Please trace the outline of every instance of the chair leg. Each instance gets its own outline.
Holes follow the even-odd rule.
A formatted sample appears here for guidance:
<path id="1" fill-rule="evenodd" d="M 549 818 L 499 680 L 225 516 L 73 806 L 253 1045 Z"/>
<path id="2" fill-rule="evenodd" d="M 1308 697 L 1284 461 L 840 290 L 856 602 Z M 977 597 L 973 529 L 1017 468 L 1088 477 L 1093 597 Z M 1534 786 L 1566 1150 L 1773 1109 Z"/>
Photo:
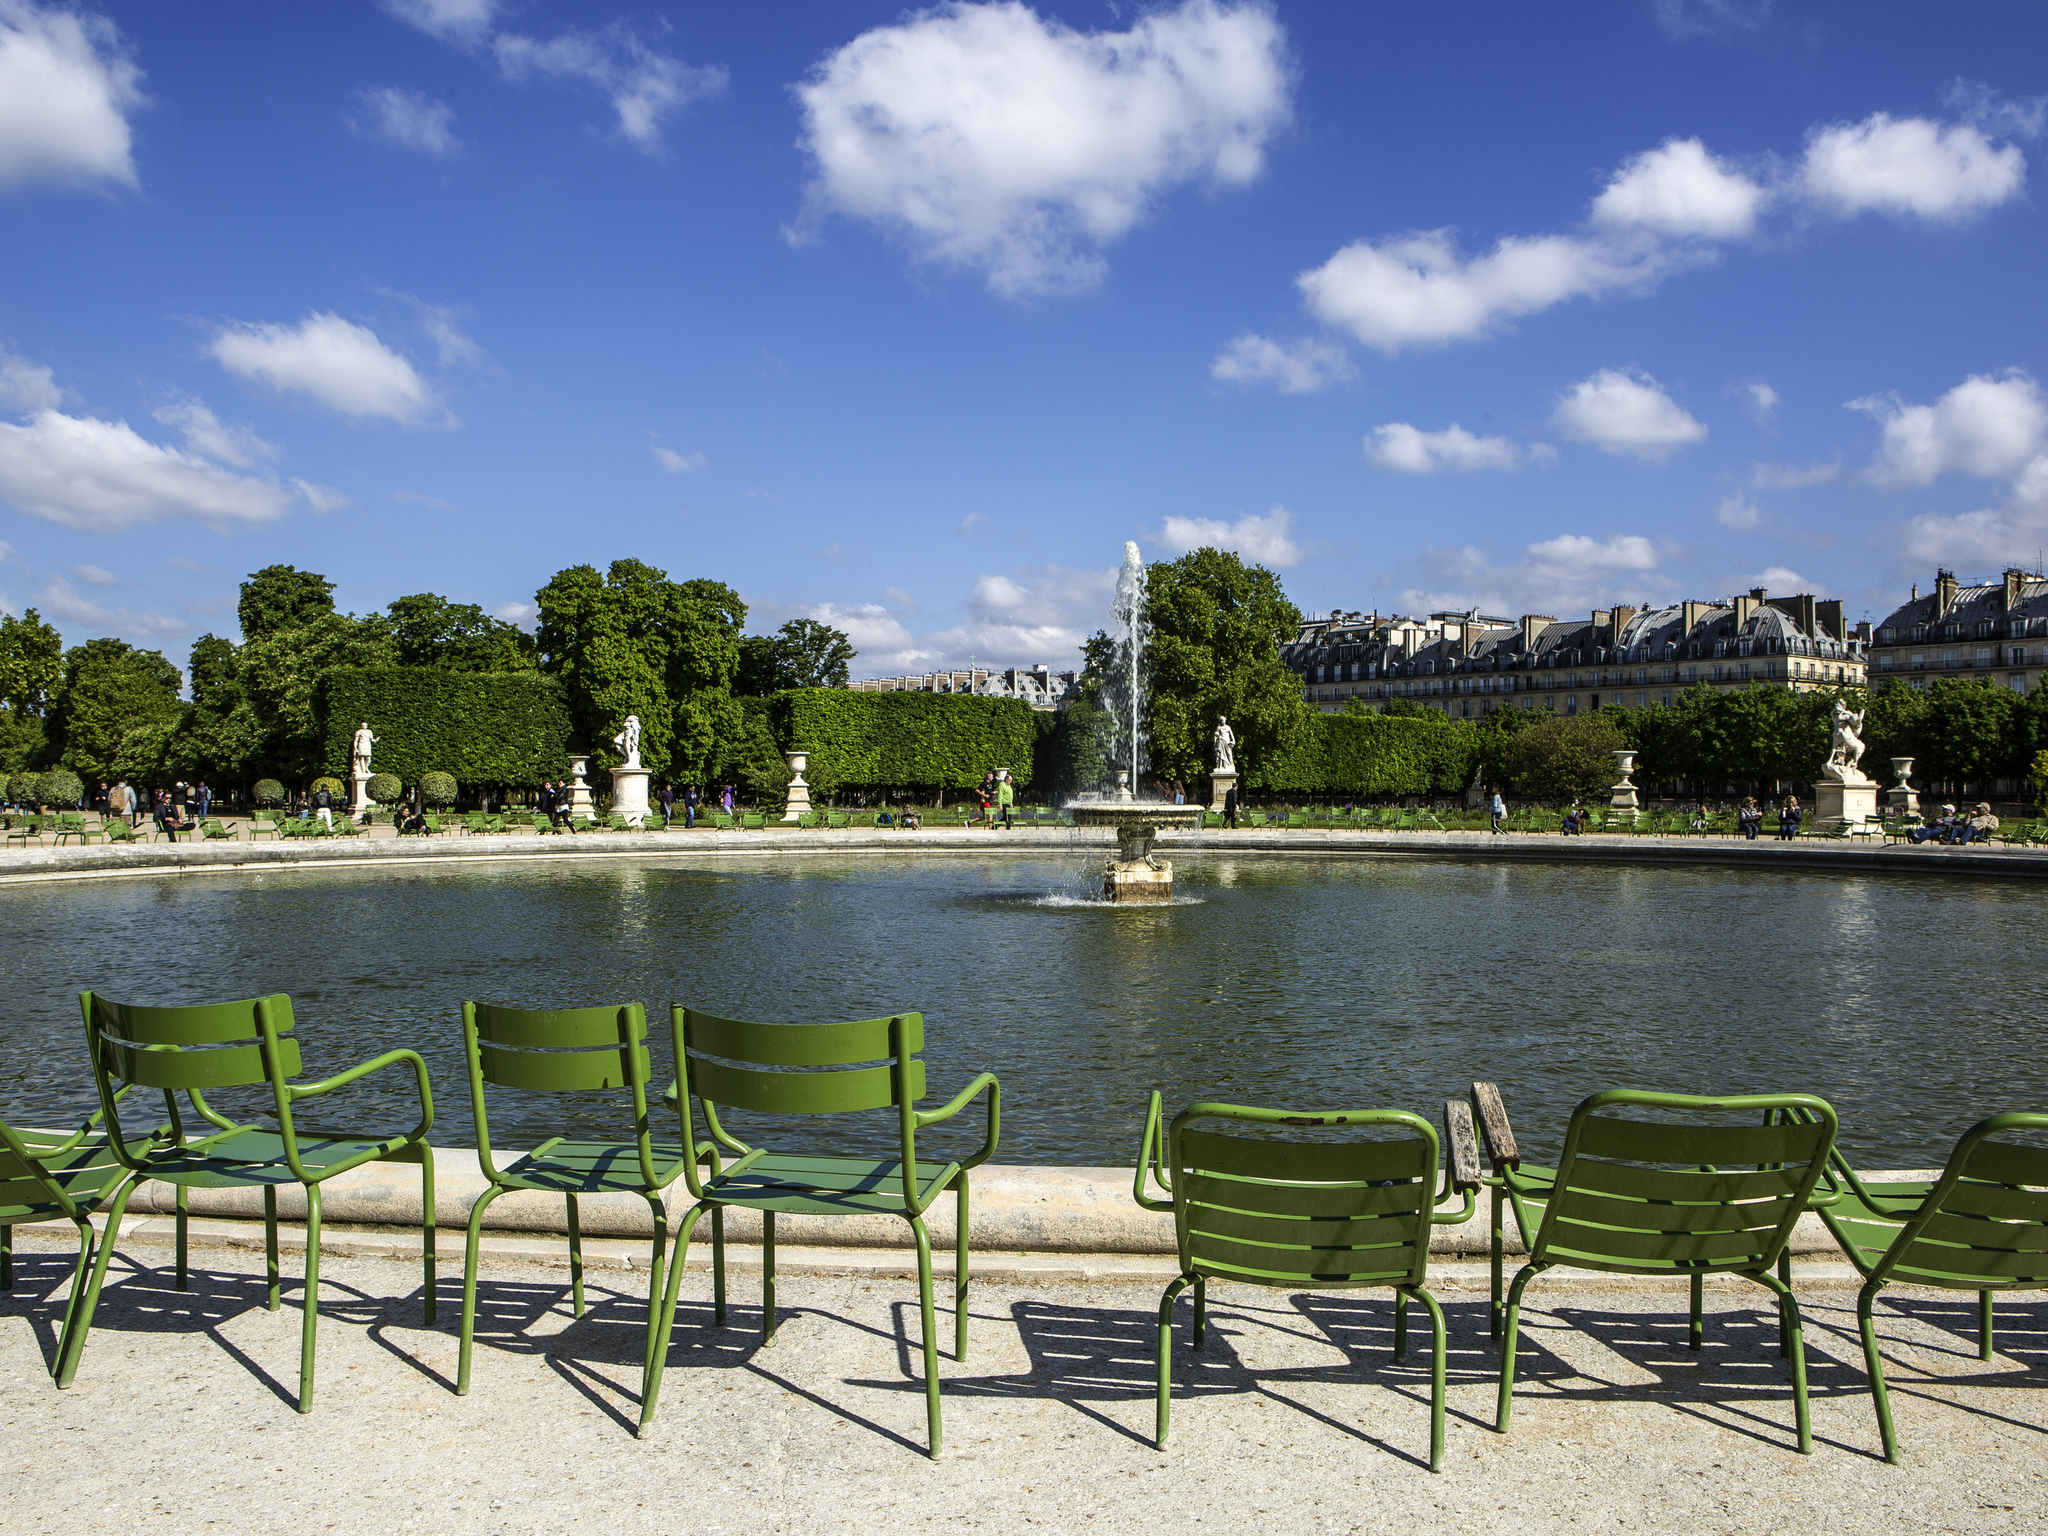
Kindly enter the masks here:
<path id="1" fill-rule="evenodd" d="M 1701 1351 L 1703 1339 L 1703 1302 L 1704 1276 L 1698 1272 L 1690 1276 L 1690 1314 L 1688 1344 L 1689 1349 L 1694 1352 Z"/>
<path id="2" fill-rule="evenodd" d="M 68 1387 L 73 1380 L 96 1309 L 106 1270 L 126 1207 L 139 1181 L 132 1178 L 123 1183 L 108 1209 L 104 1230 L 99 1240 L 83 1305 L 74 1321 L 68 1345 L 61 1350 L 56 1382 L 59 1387 Z"/>
<path id="3" fill-rule="evenodd" d="M 643 1377 L 642 1407 L 637 1432 L 643 1436 L 655 1415 L 671 1336 L 681 1277 L 686 1267 L 687 1254 L 693 1230 L 707 1207 L 696 1203 L 686 1214 L 678 1232 L 668 1266 L 667 1277 L 659 1305 L 658 1330 Z"/>
<path id="4" fill-rule="evenodd" d="M 712 1212 L 714 1312 L 714 1323 L 723 1327 L 727 1316 L 725 1253 L 723 1235 L 723 1207 L 714 1207 Z"/>
<path id="5" fill-rule="evenodd" d="M 1502 1293 L 1504 1236 L 1503 1223 L 1503 1197 L 1501 1189 L 1497 1186 L 1491 1191 L 1490 1274 L 1490 1336 L 1496 1339 L 1500 1337 L 1503 1315 Z"/>
<path id="6" fill-rule="evenodd" d="M 460 1395 L 469 1391 L 476 1302 L 477 1276 L 481 1227 L 484 1213 L 503 1190 L 500 1186 L 492 1185 L 475 1201 L 469 1219 L 466 1239 L 456 1392 Z"/>
<path id="7" fill-rule="evenodd" d="M 912 1217 L 911 1223 L 918 1250 L 921 1321 L 928 1428 L 929 1455 L 934 1459 L 940 1455 L 942 1440 L 940 1393 L 930 1241 L 928 1231 L 920 1217 Z"/>
<path id="8" fill-rule="evenodd" d="M 265 1223 L 266 1283 L 265 1310 L 276 1310 L 280 1304 L 280 1273 L 277 1222 L 277 1206 L 275 1186 L 266 1184 L 263 1188 Z"/>
<path id="9" fill-rule="evenodd" d="M 1793 1292 L 1776 1276 L 1767 1272 L 1756 1277 L 1779 1298 L 1783 1342 L 1789 1353 L 1794 1392 L 1796 1427 L 1800 1454 L 1811 1455 L 1812 1441 L 1801 1315 Z"/>
<path id="10" fill-rule="evenodd" d="M 1397 1361 L 1405 1360 L 1408 1347 L 1408 1322 L 1406 1310 L 1406 1298 L 1403 1292 L 1397 1289 L 1393 1298 L 1395 1330 L 1393 1358 Z"/>
<path id="11" fill-rule="evenodd" d="M 1190 1285 L 1191 1277 L 1183 1275 L 1171 1282 L 1165 1290 L 1159 1303 L 1156 1339 L 1156 1412 L 1154 1446 L 1163 1450 L 1170 1428 L 1171 1351 L 1171 1323 L 1173 1306 L 1181 1291 Z"/>
<path id="12" fill-rule="evenodd" d="M 435 1324 L 437 1312 L 437 1261 L 436 1246 L 437 1224 L 435 1175 L 432 1147 L 423 1143 L 421 1147 L 422 1159 L 422 1217 L 424 1324 L 429 1327 Z"/>
<path id="13" fill-rule="evenodd" d="M 643 1394 L 645 1372 L 651 1364 L 658 1327 L 661 1300 L 664 1290 L 667 1229 L 666 1208 L 658 1196 L 648 1195 L 653 1229 L 648 1298 L 649 1314 L 643 1364 Z"/>
<path id="14" fill-rule="evenodd" d="M 1995 1347 L 1994 1318 L 1994 1293 L 1988 1290 L 1979 1292 L 1979 1326 L 1980 1330 L 1979 1359 L 1986 1361 L 1993 1360 Z"/>
<path id="15" fill-rule="evenodd" d="M 1510 1422 L 1520 1309 L 1524 1290 L 1537 1271 L 1533 1265 L 1525 1265 L 1517 1274 L 1509 1291 L 1505 1312 L 1505 1321 L 1495 1427 L 1498 1432 L 1505 1433 Z"/>
<path id="16" fill-rule="evenodd" d="M 318 1308 L 321 1213 L 320 1191 L 318 1185 L 307 1185 L 306 1190 L 307 1205 L 305 1283 L 303 1302 L 299 1395 L 298 1410 L 302 1414 L 309 1412 L 312 1405 Z"/>
<path id="17" fill-rule="evenodd" d="M 1196 1276 L 1193 1283 L 1194 1293 L 1194 1309 L 1192 1343 L 1197 1350 L 1204 1348 L 1206 1340 L 1206 1276 Z"/>
<path id="18" fill-rule="evenodd" d="M 1875 1327 L 1873 1309 L 1879 1285 L 1871 1281 L 1860 1290 L 1858 1300 L 1858 1317 L 1869 1381 L 1879 1427 L 1884 1458 L 1887 1463 L 1896 1464 L 1899 1459 L 1898 1445 Z"/>
<path id="19" fill-rule="evenodd" d="M 763 1222 L 763 1278 L 762 1283 L 763 1305 L 762 1331 L 764 1344 L 772 1343 L 776 1329 L 775 1269 L 775 1212 L 765 1210 L 762 1214 Z"/>
<path id="20" fill-rule="evenodd" d="M 955 1360 L 962 1362 L 966 1360 L 969 1315 L 968 1302 L 970 1254 L 969 1249 L 969 1217 L 970 1213 L 969 1174 L 963 1170 L 959 1176 L 956 1197 L 956 1244 L 954 1285 L 955 1295 Z"/>
<path id="21" fill-rule="evenodd" d="M 585 1312 L 579 1205 L 577 1195 L 570 1194 L 566 1197 L 568 1238 L 572 1278 L 572 1305 L 573 1315 L 580 1318 Z"/>
<path id="22" fill-rule="evenodd" d="M 1426 1288 L 1417 1287 L 1414 1293 L 1423 1303 L 1429 1314 L 1432 1326 L 1433 1357 L 1432 1362 L 1431 1436 L 1430 1471 L 1441 1471 L 1445 1434 L 1446 1369 L 1447 1337 L 1446 1322 L 1440 1304 Z"/>
<path id="23" fill-rule="evenodd" d="M 175 1192 L 175 1288 L 181 1292 L 189 1290 L 189 1279 L 187 1249 L 189 1193 L 186 1186 L 178 1185 Z"/>
<path id="24" fill-rule="evenodd" d="M 50 1365 L 50 1373 L 54 1378 L 68 1348 L 86 1290 L 94 1240 L 94 1233 L 89 1221 L 80 1218 L 77 1223 L 80 1248 L 70 1292 L 60 1327 L 55 1355 Z M 7 1239 L 8 1247 L 0 1250 L 11 1257 L 12 1226 L 0 1228 L 0 1237 Z M 11 1289 L 11 1272 L 7 1278 Z"/>
<path id="25" fill-rule="evenodd" d="M 14 1284 L 13 1261 L 13 1228 L 11 1224 L 0 1228 L 0 1292 L 11 1292 Z"/>

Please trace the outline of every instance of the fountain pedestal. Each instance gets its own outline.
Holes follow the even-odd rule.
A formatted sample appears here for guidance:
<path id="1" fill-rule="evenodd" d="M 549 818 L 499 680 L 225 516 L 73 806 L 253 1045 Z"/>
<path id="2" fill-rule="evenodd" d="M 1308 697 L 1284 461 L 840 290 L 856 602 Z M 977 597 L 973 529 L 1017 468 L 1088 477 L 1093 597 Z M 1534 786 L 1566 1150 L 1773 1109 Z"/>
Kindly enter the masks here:
<path id="1" fill-rule="evenodd" d="M 1104 864 L 1104 899 L 1121 903 L 1170 903 L 1173 893 L 1173 864 L 1152 851 L 1156 836 L 1162 826 L 1199 827 L 1203 812 L 1201 806 L 1122 800 L 1072 803 L 1070 809 L 1078 826 L 1113 826 L 1118 836 L 1118 855 Z"/>

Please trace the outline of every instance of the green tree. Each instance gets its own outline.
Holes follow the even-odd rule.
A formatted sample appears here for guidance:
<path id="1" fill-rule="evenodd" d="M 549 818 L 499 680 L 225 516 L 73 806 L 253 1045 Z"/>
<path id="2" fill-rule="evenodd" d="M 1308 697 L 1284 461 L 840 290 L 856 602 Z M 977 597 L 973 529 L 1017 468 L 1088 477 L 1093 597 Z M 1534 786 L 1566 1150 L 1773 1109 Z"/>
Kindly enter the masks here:
<path id="1" fill-rule="evenodd" d="M 677 582 L 655 567 L 631 559 L 616 561 L 602 574 L 588 564 L 562 570 L 537 595 L 537 639 L 545 669 L 563 678 L 580 736 L 594 746 L 609 742 L 629 713 L 641 719 L 641 760 L 656 774 L 703 780 L 712 774 L 717 746 L 740 735 L 743 717 L 731 690 L 739 669 L 745 603 L 724 583 L 700 579 Z"/>
<path id="2" fill-rule="evenodd" d="M 279 632 L 302 628 L 335 611 L 332 583 L 316 572 L 296 570 L 292 565 L 276 564 L 250 574 L 242 584 L 238 605 L 238 619 L 245 643 Z"/>
<path id="3" fill-rule="evenodd" d="M 19 717 L 40 717 L 46 713 L 51 692 L 58 684 L 62 674 L 62 647 L 59 633 L 42 619 L 37 609 L 29 608 L 19 617 L 0 613 L 0 707 Z"/>
<path id="4" fill-rule="evenodd" d="M 793 688 L 846 687 L 850 665 L 856 653 L 845 632 L 808 617 L 789 620 L 772 636 L 743 636 L 734 691 L 743 696 L 758 697 Z"/>
<path id="5" fill-rule="evenodd" d="M 1211 740 L 1219 718 L 1228 717 L 1236 737 L 1239 772 L 1256 772 L 1259 764 L 1285 754 L 1310 715 L 1299 677 L 1280 660 L 1279 641 L 1299 628 L 1300 614 L 1270 570 L 1209 547 L 1148 568 L 1146 612 L 1151 632 L 1145 648 L 1145 671 L 1150 683 L 1147 716 L 1151 776 L 1193 785 L 1206 780 L 1212 763 Z M 1085 651 L 1089 672 L 1106 679 L 1114 648 L 1107 634 L 1097 633 Z"/>
<path id="6" fill-rule="evenodd" d="M 1916 733 L 1918 745 L 1916 772 L 1961 790 L 1997 777 L 2021 777 L 2024 771 L 2024 758 L 2016 762 L 2022 716 L 2020 694 L 1982 679 L 1936 679 L 1925 692 L 1926 708 Z"/>
<path id="7" fill-rule="evenodd" d="M 119 776 L 147 777 L 154 773 L 180 712 L 178 669 L 158 652 L 137 649 L 118 639 L 96 638 L 65 652 L 61 694 L 51 716 L 52 742 L 57 758 L 88 781 L 111 780 Z"/>
<path id="8" fill-rule="evenodd" d="M 388 605 L 387 612 L 398 665 L 435 666 L 473 672 L 517 672 L 537 669 L 538 655 L 532 638 L 515 626 L 485 613 L 477 604 L 457 604 L 430 592 L 399 597 Z"/>
<path id="9" fill-rule="evenodd" d="M 205 633 L 195 641 L 190 654 L 188 672 L 191 700 L 184 710 L 166 748 L 166 757 L 176 772 L 238 783 L 247 775 L 267 742 L 263 723 L 241 685 L 241 659 L 236 647 L 223 637 Z"/>
<path id="10" fill-rule="evenodd" d="M 239 653 L 239 677 L 262 733 L 262 744 L 255 756 L 258 765 L 301 783 L 322 765 L 323 745 L 316 690 L 323 674 L 339 668 L 390 665 L 394 657 L 388 624 L 379 616 L 361 618 L 330 609 L 297 626 L 263 631 L 245 642 Z"/>
<path id="11" fill-rule="evenodd" d="M 1514 734 L 1503 759 L 1501 778 L 1510 794 L 1525 799 L 1556 802 L 1601 797 L 1615 781 L 1617 763 L 1613 754 L 1628 745 L 1611 712 L 1602 710 L 1579 715 L 1542 718 Z"/>

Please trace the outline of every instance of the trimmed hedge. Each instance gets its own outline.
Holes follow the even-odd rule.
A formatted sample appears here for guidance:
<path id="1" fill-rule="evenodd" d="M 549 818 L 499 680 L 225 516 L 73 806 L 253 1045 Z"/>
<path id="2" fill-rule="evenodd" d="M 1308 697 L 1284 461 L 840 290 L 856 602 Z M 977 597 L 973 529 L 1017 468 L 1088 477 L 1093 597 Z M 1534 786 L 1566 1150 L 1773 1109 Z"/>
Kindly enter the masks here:
<path id="1" fill-rule="evenodd" d="M 424 805 L 438 809 L 445 809 L 455 804 L 458 793 L 457 781 L 447 772 L 431 771 L 422 775 L 418 784 L 420 799 Z"/>
<path id="2" fill-rule="evenodd" d="M 978 785 L 990 768 L 1009 767 L 1019 788 L 1029 786 L 1034 773 L 1034 750 L 1041 728 L 1029 706 L 1017 700 L 914 692 L 875 693 L 836 689 L 800 689 L 774 694 L 768 705 L 777 745 L 809 752 L 806 779 L 820 794 L 850 788 L 871 790 L 968 789 Z"/>
<path id="3" fill-rule="evenodd" d="M 371 800 L 383 804 L 396 803 L 401 797 L 404 789 L 398 775 L 380 770 L 370 776 L 367 782 L 367 792 Z"/>
<path id="4" fill-rule="evenodd" d="M 286 792 L 282 783 L 275 778 L 259 778 L 252 787 L 251 798 L 256 807 L 273 808 L 284 805 Z"/>
<path id="5" fill-rule="evenodd" d="M 372 766 L 416 784 L 428 772 L 446 772 L 472 787 L 521 786 L 567 775 L 572 718 L 565 690 L 557 678 L 533 673 L 466 673 L 435 668 L 383 667 L 335 670 L 322 679 L 318 696 L 326 767 L 338 773 L 346 768 L 357 723 L 367 720 L 377 737 Z"/>
<path id="6" fill-rule="evenodd" d="M 1478 752 L 1477 731 L 1468 723 L 1449 719 L 1350 713 L 1313 715 L 1277 760 L 1245 767 L 1247 786 L 1267 794 L 1314 797 L 1345 796 L 1413 796 L 1457 793 L 1470 784 Z"/>

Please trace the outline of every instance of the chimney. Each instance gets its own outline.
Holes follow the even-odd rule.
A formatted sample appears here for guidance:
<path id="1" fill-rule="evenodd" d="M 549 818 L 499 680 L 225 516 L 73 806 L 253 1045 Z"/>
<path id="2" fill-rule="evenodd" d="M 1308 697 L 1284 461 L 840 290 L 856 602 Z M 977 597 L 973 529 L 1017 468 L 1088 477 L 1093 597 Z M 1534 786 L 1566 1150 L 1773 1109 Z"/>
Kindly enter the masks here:
<path id="1" fill-rule="evenodd" d="M 1857 621 L 1855 637 L 1866 649 L 1870 644 L 1872 639 L 1872 627 L 1868 619 Z"/>
<path id="2" fill-rule="evenodd" d="M 1536 649 L 1538 638 L 1542 629 L 1554 620 L 1547 616 L 1524 614 L 1521 619 L 1521 626 L 1523 649 L 1526 654 L 1533 654 Z"/>
<path id="3" fill-rule="evenodd" d="M 2021 600 L 2026 573 L 2021 568 L 2007 568 L 2003 574 L 2004 596 L 2004 610 L 2009 613 Z"/>
<path id="4" fill-rule="evenodd" d="M 1946 569 L 1938 569 L 1937 574 L 1936 589 L 1937 599 L 1935 616 L 1938 618 L 1946 615 L 1955 604 L 1958 590 L 1958 584 L 1953 572 Z"/>
<path id="5" fill-rule="evenodd" d="M 1807 637 L 1812 638 L 1816 635 L 1815 623 L 1819 607 L 1811 594 L 1801 594 L 1791 597 L 1768 599 L 1768 605 L 1787 615 Z M 1841 638 L 1840 630 L 1831 630 L 1837 638 Z"/>
<path id="6" fill-rule="evenodd" d="M 1681 643 L 1691 639 L 1693 632 L 1708 614 L 1716 605 L 1705 601 L 1688 599 L 1682 602 L 1682 624 L 1679 639 Z"/>
<path id="7" fill-rule="evenodd" d="M 1597 640 L 1600 631 L 1608 629 L 1611 624 L 1612 616 L 1610 610 L 1600 609 L 1595 609 L 1590 612 L 1591 627 Z"/>
<path id="8" fill-rule="evenodd" d="M 1909 601 L 1917 601 L 1919 593 L 1917 582 L 1911 584 Z"/>
<path id="9" fill-rule="evenodd" d="M 1847 630 L 1843 604 L 1839 599 L 1822 601 L 1814 605 L 1814 618 L 1821 629 L 1837 640 L 1847 640 Z"/>
<path id="10" fill-rule="evenodd" d="M 1638 613 L 1640 610 L 1630 605 L 1617 605 L 1613 611 L 1613 624 L 1617 637 L 1620 633 Z"/>
<path id="11" fill-rule="evenodd" d="M 1749 593 L 1736 595 L 1731 601 L 1734 613 L 1735 627 L 1739 631 L 1748 623 L 1764 595 L 1761 589 L 1752 589 Z"/>

